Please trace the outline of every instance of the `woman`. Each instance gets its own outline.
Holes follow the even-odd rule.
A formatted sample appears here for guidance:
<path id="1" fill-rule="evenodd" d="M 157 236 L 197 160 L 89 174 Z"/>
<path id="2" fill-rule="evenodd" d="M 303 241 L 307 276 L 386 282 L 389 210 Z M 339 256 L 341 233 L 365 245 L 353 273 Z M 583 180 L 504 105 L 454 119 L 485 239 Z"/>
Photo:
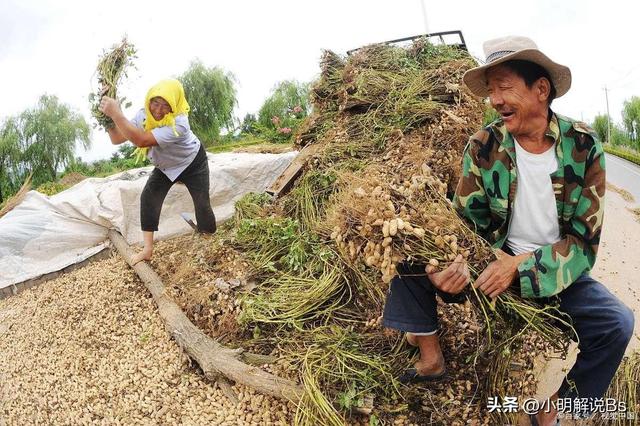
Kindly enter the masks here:
<path id="1" fill-rule="evenodd" d="M 209 171 L 206 153 L 203 146 L 190 128 L 187 115 L 190 109 L 184 94 L 184 89 L 179 81 L 171 79 L 161 81 L 149 89 L 144 106 L 130 122 L 123 114 L 117 101 L 103 95 L 99 109 L 113 120 L 115 126 L 107 130 L 113 144 L 120 144 L 128 140 L 141 149 L 148 150 L 148 156 L 155 167 L 141 194 L 140 217 L 144 243 L 143 250 L 132 257 L 132 265 L 142 260 L 150 260 L 153 252 L 154 232 L 158 230 L 159 218 L 163 202 L 168 191 L 175 182 L 183 182 L 188 189 L 194 203 L 198 231 L 213 234 L 216 230 L 216 223 L 209 197 Z"/>

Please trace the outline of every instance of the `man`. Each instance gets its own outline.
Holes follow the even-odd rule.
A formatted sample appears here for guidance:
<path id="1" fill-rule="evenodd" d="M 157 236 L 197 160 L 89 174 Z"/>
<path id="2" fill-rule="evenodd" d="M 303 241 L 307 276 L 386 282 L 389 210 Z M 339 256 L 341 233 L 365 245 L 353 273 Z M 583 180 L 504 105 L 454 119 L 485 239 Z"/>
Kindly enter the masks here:
<path id="1" fill-rule="evenodd" d="M 463 81 L 475 95 L 488 98 L 501 118 L 473 135 L 464 151 L 463 172 L 454 196 L 454 205 L 460 214 L 475 224 L 479 233 L 492 243 L 499 255 L 478 277 L 473 285 L 494 299 L 513 285 L 523 297 L 534 298 L 541 303 L 559 302 L 560 310 L 570 316 L 579 339 L 580 354 L 561 387 L 551 398 L 598 398 L 603 396 L 620 363 L 633 332 L 634 314 L 603 286 L 588 275 L 596 260 L 604 211 L 605 176 L 603 151 L 600 143 L 586 125 L 554 113 L 550 108 L 552 100 L 563 95 L 570 89 L 571 75 L 569 68 L 553 62 L 528 38 L 511 36 L 488 41 L 484 45 L 486 64 L 467 71 Z M 402 264 L 391 284 L 384 315 L 384 325 L 407 332 L 408 342 L 420 348 L 420 360 L 401 379 L 407 381 L 439 380 L 445 373 L 445 364 L 437 336 L 436 292 L 447 302 L 457 302 L 470 277 L 466 264 L 460 255 L 450 267 L 438 272 L 427 266 L 427 277 L 410 276 L 410 267 Z M 535 424 L 555 424 L 557 412 L 554 407 L 547 413 L 541 412 L 531 420 Z"/>

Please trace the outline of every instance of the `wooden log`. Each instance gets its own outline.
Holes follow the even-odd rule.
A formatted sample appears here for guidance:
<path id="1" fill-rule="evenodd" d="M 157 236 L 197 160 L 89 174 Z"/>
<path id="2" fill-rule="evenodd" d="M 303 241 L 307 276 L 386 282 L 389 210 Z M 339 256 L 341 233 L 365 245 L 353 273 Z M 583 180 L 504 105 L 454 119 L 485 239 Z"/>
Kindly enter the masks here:
<path id="1" fill-rule="evenodd" d="M 200 366 L 205 376 L 210 380 L 219 382 L 219 378 L 227 378 L 233 381 L 250 387 L 261 393 L 298 402 L 303 393 L 303 388 L 294 382 L 265 372 L 256 367 L 248 365 L 240 360 L 242 356 L 242 350 L 227 348 L 208 336 L 191 322 L 180 308 L 165 291 L 165 287 L 156 272 L 144 261 L 131 265 L 132 250 L 120 233 L 112 229 L 108 234 L 111 241 L 120 254 L 135 271 L 147 287 L 158 307 L 160 315 L 165 322 L 166 329 L 183 350 Z"/>

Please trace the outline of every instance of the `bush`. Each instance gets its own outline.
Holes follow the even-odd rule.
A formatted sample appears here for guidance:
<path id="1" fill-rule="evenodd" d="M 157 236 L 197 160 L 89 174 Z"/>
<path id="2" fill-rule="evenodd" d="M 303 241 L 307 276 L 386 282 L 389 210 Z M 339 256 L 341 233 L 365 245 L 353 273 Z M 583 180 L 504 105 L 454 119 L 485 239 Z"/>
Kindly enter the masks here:
<path id="1" fill-rule="evenodd" d="M 628 138 L 624 131 L 617 126 L 613 125 L 611 129 L 611 141 L 609 141 L 614 147 L 631 146 L 631 142 Z"/>
<path id="2" fill-rule="evenodd" d="M 309 95 L 309 91 L 308 84 L 302 84 L 295 81 L 284 81 L 275 86 L 272 94 L 264 103 L 259 111 L 257 121 L 253 126 L 257 134 L 270 141 L 279 142 L 289 142 L 292 138 L 301 123 L 307 116 L 310 110 Z"/>
<path id="3" fill-rule="evenodd" d="M 68 187 L 58 182 L 46 182 L 37 187 L 36 190 L 37 191 L 48 196 L 51 196 L 60 192 L 64 191 Z"/>
<path id="4" fill-rule="evenodd" d="M 493 122 L 497 120 L 501 117 L 499 113 L 492 107 L 487 103 L 486 105 L 485 103 L 485 108 L 483 114 L 483 126 L 486 126 Z"/>
<path id="5" fill-rule="evenodd" d="M 639 165 L 640 165 L 640 152 L 633 150 L 629 149 L 625 149 L 612 146 L 609 144 L 604 144 L 603 147 L 605 152 L 627 160 Z"/>
<path id="6" fill-rule="evenodd" d="M 241 134 L 254 134 L 256 131 L 255 126 L 257 122 L 257 120 L 254 114 L 247 113 L 242 121 L 240 130 Z"/>

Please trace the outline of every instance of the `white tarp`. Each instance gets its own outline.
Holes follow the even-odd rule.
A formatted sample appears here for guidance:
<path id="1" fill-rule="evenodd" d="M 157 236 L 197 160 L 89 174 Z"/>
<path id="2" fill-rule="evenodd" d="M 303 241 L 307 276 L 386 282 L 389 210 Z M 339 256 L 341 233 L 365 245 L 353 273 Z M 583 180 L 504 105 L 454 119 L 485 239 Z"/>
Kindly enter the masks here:
<path id="1" fill-rule="evenodd" d="M 0 219 L 0 288 L 4 288 L 80 262 L 100 251 L 106 246 L 108 229 L 114 228 L 121 232 L 129 244 L 141 243 L 142 239 L 139 215 L 140 195 L 152 167 L 146 167 L 125 172 L 105 178 L 89 178 L 63 192 L 50 197 L 31 190 L 22 203 Z M 210 173 L 210 197 L 217 221 L 221 222 L 231 217 L 234 211 L 234 202 L 247 192 L 262 192 L 281 174 L 298 152 L 290 152 L 283 154 L 256 154 L 236 153 L 208 154 Z M 183 212 L 193 212 L 193 204 L 185 185 L 177 184 L 172 187 L 164 202 L 156 238 L 161 239 L 191 231 L 179 214 Z"/>

